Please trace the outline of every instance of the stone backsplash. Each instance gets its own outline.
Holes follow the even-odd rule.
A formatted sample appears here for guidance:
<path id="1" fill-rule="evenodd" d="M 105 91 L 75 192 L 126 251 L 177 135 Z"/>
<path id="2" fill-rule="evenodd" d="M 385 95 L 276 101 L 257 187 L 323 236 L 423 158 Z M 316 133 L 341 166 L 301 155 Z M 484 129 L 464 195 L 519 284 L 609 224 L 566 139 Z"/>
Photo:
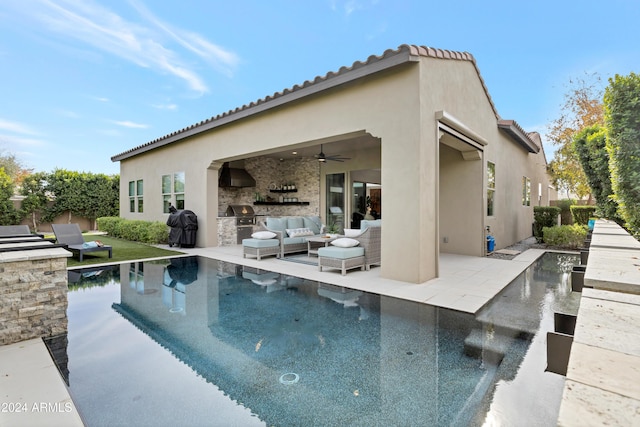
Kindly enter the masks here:
<path id="1" fill-rule="evenodd" d="M 257 215 L 280 216 L 307 215 L 319 215 L 319 185 L 320 167 L 317 160 L 309 157 L 281 161 L 277 159 L 262 157 L 245 159 L 245 168 L 256 181 L 256 187 L 246 188 L 219 188 L 218 212 L 222 213 L 226 211 L 228 205 L 233 204 L 241 205 L 245 204 L 252 205 Z M 309 202 L 309 205 L 253 205 L 257 193 L 264 199 L 271 197 L 274 201 L 278 201 L 279 196 L 290 197 L 296 197 L 301 202 Z M 279 186 L 285 184 L 295 184 L 298 192 L 286 193 L 273 193 L 269 191 L 271 185 Z"/>

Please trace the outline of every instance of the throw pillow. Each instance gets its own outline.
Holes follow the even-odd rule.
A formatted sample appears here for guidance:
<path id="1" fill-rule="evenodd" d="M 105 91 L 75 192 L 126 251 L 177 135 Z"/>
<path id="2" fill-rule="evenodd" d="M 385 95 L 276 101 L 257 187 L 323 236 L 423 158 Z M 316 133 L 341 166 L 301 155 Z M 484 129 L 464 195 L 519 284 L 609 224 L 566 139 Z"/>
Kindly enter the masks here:
<path id="1" fill-rule="evenodd" d="M 357 229 L 344 229 L 344 235 L 347 237 L 355 237 L 360 235 L 361 233 L 362 235 L 363 230 Z"/>
<path id="2" fill-rule="evenodd" d="M 331 242 L 331 244 L 338 247 L 347 248 L 358 246 L 360 242 L 357 240 L 349 238 L 339 238 Z"/>
<path id="3" fill-rule="evenodd" d="M 289 237 L 297 237 L 312 236 L 315 234 L 310 229 L 306 228 L 297 228 L 295 229 L 287 229 L 286 231 Z"/>
<path id="4" fill-rule="evenodd" d="M 271 239 L 275 237 L 276 237 L 276 233 L 275 233 L 268 231 L 260 231 L 252 234 L 251 237 L 255 239 Z"/>

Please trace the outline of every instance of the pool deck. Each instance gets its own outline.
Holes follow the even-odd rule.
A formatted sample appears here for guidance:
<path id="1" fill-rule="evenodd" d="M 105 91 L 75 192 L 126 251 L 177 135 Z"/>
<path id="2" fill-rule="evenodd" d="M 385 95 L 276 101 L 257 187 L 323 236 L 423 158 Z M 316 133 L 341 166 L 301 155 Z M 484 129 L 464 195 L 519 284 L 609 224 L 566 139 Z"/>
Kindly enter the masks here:
<path id="1" fill-rule="evenodd" d="M 622 250 L 615 240 L 612 244 L 608 231 L 605 243 L 613 248 L 594 245 L 585 277 L 585 284 L 590 283 L 597 289 L 584 289 L 558 424 L 563 426 L 591 425 L 640 425 L 640 319 L 640 295 L 631 295 L 614 292 L 619 285 L 618 272 L 610 268 L 608 276 L 602 272 L 611 261 L 599 259 L 602 253 L 612 250 Z M 336 270 L 318 271 L 316 266 L 286 261 L 270 257 L 258 261 L 253 258 L 243 258 L 241 246 L 181 249 L 183 252 L 321 282 L 471 313 L 478 311 L 523 271 L 544 254 L 545 250 L 530 249 L 509 260 L 441 254 L 439 277 L 421 284 L 411 284 L 380 278 L 381 267 L 373 267 L 370 271 L 350 270 L 345 277 Z M 41 338 L 0 347 L 0 403 L 47 403 L 59 410 L 19 413 L 0 412 L 0 425 L 17 426 L 83 426 L 81 418 L 74 406 L 68 412 L 66 404 L 73 405 L 66 388 Z M 626 268 L 628 275 L 623 282 L 639 283 L 640 269 Z M 626 263 L 633 259 L 640 265 L 638 250 L 631 247 Z M 604 276 L 593 278 L 588 275 L 591 266 L 593 272 Z"/>
<path id="2" fill-rule="evenodd" d="M 415 284 L 380 278 L 381 267 L 374 266 L 368 272 L 357 269 L 350 270 L 343 277 L 337 269 L 324 269 L 320 273 L 317 266 L 282 260 L 272 256 L 264 258 L 259 261 L 254 258 L 243 258 L 241 246 L 222 247 L 181 249 L 187 253 L 294 276 L 306 279 L 373 293 L 437 306 L 470 313 L 476 313 L 546 251 L 539 249 L 530 249 L 516 256 L 513 260 L 446 254 L 441 254 L 439 262 L 440 273 L 438 278 L 419 284 Z M 312 256 L 309 261 L 316 262 L 317 258 Z"/>
<path id="3" fill-rule="evenodd" d="M 613 426 L 640 426 L 640 243 L 615 223 L 599 219 L 595 225 L 589 250 L 583 288 L 567 370 L 565 386 L 557 425 L 566 426 L 606 425 Z"/>

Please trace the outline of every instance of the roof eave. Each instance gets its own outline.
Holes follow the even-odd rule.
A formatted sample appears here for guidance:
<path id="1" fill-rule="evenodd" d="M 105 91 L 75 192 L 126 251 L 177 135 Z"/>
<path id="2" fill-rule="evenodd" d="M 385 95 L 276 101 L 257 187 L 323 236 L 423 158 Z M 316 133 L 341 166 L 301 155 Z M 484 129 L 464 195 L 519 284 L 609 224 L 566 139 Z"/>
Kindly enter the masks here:
<path id="1" fill-rule="evenodd" d="M 541 150 L 538 146 L 517 123 L 513 120 L 498 120 L 498 127 L 513 139 L 517 143 L 527 151 L 530 153 L 536 154 Z"/>

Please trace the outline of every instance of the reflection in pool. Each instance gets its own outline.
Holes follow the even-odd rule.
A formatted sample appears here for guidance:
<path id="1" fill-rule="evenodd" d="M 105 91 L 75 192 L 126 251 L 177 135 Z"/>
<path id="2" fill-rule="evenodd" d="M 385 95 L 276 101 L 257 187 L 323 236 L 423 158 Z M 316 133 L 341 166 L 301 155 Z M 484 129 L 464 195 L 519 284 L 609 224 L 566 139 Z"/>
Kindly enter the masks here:
<path id="1" fill-rule="evenodd" d="M 547 253 L 476 316 L 199 257 L 187 257 L 119 265 L 109 269 L 74 272 L 69 295 L 68 365 L 70 393 L 88 426 L 109 425 L 241 425 L 477 425 L 490 424 L 515 425 L 529 419 L 540 425 L 555 424 L 565 378 L 545 371 L 545 332 L 553 329 L 553 311 L 577 312 L 576 300 L 566 279 L 578 256 Z"/>

